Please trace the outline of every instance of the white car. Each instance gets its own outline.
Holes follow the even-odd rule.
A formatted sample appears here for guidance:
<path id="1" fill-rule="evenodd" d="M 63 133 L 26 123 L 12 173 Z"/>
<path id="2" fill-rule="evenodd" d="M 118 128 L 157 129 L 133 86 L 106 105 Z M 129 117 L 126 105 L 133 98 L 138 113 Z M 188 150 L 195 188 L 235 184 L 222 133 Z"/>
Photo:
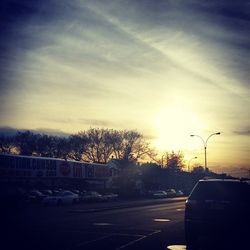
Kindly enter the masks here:
<path id="1" fill-rule="evenodd" d="M 174 189 L 167 189 L 166 192 L 169 198 L 170 197 L 171 198 L 176 197 L 176 190 Z"/>
<path id="2" fill-rule="evenodd" d="M 76 194 L 70 191 L 63 191 L 59 192 L 54 194 L 55 195 L 48 196 L 43 199 L 43 204 L 53 204 L 58 205 L 69 204 L 73 204 L 79 202 L 79 196 Z"/>
<path id="3" fill-rule="evenodd" d="M 104 201 L 116 201 L 117 200 L 119 195 L 114 193 L 106 193 L 102 194 L 102 197 Z"/>
<path id="4" fill-rule="evenodd" d="M 157 190 L 159 191 L 154 191 L 156 192 L 152 193 L 152 197 L 155 198 L 167 198 L 168 196 L 167 192 L 166 192 L 162 190 Z"/>
<path id="5" fill-rule="evenodd" d="M 104 201 L 103 196 L 97 192 L 95 191 L 88 191 L 86 192 L 82 195 L 80 197 L 81 201 Z"/>

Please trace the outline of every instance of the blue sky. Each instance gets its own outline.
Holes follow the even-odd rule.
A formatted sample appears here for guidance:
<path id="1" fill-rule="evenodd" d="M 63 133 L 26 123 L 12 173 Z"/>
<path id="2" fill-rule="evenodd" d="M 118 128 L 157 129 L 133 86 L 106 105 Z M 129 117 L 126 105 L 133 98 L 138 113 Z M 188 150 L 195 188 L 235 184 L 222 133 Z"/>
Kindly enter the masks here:
<path id="1" fill-rule="evenodd" d="M 187 160 L 194 156 L 198 156 L 197 162 L 203 163 L 203 153 L 201 141 L 197 138 L 190 138 L 189 134 L 198 134 L 205 138 L 210 134 L 218 131 L 222 132 L 221 136 L 210 138 L 208 147 L 209 165 L 213 170 L 222 171 L 226 170 L 244 172 L 241 168 L 249 168 L 250 132 L 249 98 L 250 36 L 250 1 L 221 1 L 135 0 L 93 0 L 89 1 L 79 0 L 66 1 L 62 0 L 26 1 L 1 1 L 0 80 L 0 102 L 0 126 L 21 129 L 38 129 L 59 130 L 68 133 L 73 133 L 93 127 L 102 127 L 118 129 L 135 129 L 151 139 L 152 145 L 161 150 L 183 150 Z"/>

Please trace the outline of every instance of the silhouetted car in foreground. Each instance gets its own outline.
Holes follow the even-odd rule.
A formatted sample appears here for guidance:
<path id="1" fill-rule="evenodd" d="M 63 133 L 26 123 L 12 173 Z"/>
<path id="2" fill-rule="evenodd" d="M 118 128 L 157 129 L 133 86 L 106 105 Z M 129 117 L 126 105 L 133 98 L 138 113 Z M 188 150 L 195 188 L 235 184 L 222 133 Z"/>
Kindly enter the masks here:
<path id="1" fill-rule="evenodd" d="M 185 229 L 187 246 L 189 250 L 198 249 L 249 249 L 250 207 L 250 185 L 239 180 L 227 179 L 209 179 L 205 180 L 201 180 L 197 183 L 186 202 L 185 217 Z"/>

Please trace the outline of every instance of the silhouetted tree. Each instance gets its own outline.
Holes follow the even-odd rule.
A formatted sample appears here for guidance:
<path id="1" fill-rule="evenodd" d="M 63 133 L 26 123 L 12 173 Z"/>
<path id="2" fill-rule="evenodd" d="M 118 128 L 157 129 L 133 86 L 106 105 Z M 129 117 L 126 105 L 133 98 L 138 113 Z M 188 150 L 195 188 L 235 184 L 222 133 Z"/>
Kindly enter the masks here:
<path id="1" fill-rule="evenodd" d="M 106 163 L 112 153 L 112 147 L 110 142 L 109 144 L 109 130 L 107 129 L 92 128 L 85 132 L 81 132 L 82 136 L 86 137 L 87 145 L 83 153 L 83 159 L 87 161 L 101 163 Z"/>
<path id="2" fill-rule="evenodd" d="M 18 148 L 21 155 L 31 155 L 35 152 L 36 152 L 37 147 L 37 143 L 38 135 L 35 134 L 28 130 L 23 132 L 19 131 L 18 131 L 15 137 L 15 141 L 16 145 Z"/>
<path id="3" fill-rule="evenodd" d="M 54 157 L 57 158 L 67 159 L 69 158 L 68 156 L 70 153 L 70 149 L 69 138 L 59 137 L 55 136 L 54 139 L 55 146 L 54 153 Z"/>
<path id="4" fill-rule="evenodd" d="M 160 155 L 155 156 L 151 158 L 156 163 L 163 168 L 167 168 L 168 170 L 179 171 L 183 169 L 184 165 L 184 156 L 182 152 L 180 151 L 176 152 L 172 151 L 171 153 L 167 152 L 165 152 Z"/>
<path id="5" fill-rule="evenodd" d="M 121 159 L 121 160 L 138 162 L 140 160 L 144 159 L 145 157 L 149 157 L 149 158 L 153 155 L 153 151 L 150 147 L 150 144 L 144 139 L 142 134 L 141 134 L 136 131 L 125 131 L 127 130 L 123 131 L 117 132 L 113 134 L 113 142 L 112 140 L 113 146 L 114 154 L 117 159 Z"/>
<path id="6" fill-rule="evenodd" d="M 84 132 L 79 132 L 78 134 L 72 135 L 70 136 L 68 141 L 70 149 L 70 151 L 68 155 L 68 158 L 71 159 L 78 161 L 84 160 L 83 159 L 83 155 L 86 150 L 87 150 L 88 140 L 88 139 Z"/>
<path id="7" fill-rule="evenodd" d="M 147 163 L 141 165 L 142 177 L 143 182 L 147 190 L 151 190 L 158 189 L 161 185 L 161 177 L 163 174 L 163 170 L 160 165 L 159 165 L 155 163 Z"/>
<path id="8" fill-rule="evenodd" d="M 16 146 L 15 145 L 14 137 L 12 136 L 7 136 L 1 135 L 0 138 L 0 152 L 5 153 L 10 153 L 15 150 Z"/>
<path id="9" fill-rule="evenodd" d="M 45 157 L 55 157 L 56 146 L 57 138 L 58 137 L 53 136 L 49 136 L 45 134 L 39 135 L 41 134 L 37 135 L 36 146 L 36 153 L 38 156 Z"/>
<path id="10" fill-rule="evenodd" d="M 116 159 L 123 160 L 127 162 L 132 161 L 136 162 L 146 156 L 152 153 L 150 148 L 149 143 L 146 142 L 141 134 L 135 131 L 120 131 L 109 129 L 92 128 L 84 132 L 81 132 L 77 135 L 85 139 L 86 144 L 83 151 L 79 153 L 81 153 L 84 160 L 92 162 L 107 163 L 113 157 Z"/>
<path id="11" fill-rule="evenodd" d="M 106 163 L 110 160 L 114 151 L 112 143 L 113 139 L 114 136 L 115 138 L 116 131 L 114 130 L 105 129 L 103 133 L 103 153 L 102 151 L 103 162 Z"/>
<path id="12" fill-rule="evenodd" d="M 184 156 L 182 152 L 180 151 L 179 150 L 176 154 L 176 152 L 172 151 L 172 152 L 167 154 L 167 167 L 170 171 L 177 172 L 181 171 L 184 166 Z"/>
<path id="13" fill-rule="evenodd" d="M 204 167 L 200 166 L 197 166 L 193 167 L 192 173 L 197 174 L 201 174 L 202 173 L 203 175 L 204 171 Z"/>
<path id="14" fill-rule="evenodd" d="M 167 167 L 168 159 L 168 154 L 169 156 L 168 152 L 165 152 L 163 153 L 159 155 L 158 156 L 156 152 L 152 158 L 151 156 L 152 161 L 159 165 L 160 166 L 162 167 L 160 168 L 165 168 Z"/>
<path id="15" fill-rule="evenodd" d="M 112 156 L 116 159 L 122 159 L 123 157 L 123 137 L 121 131 L 113 130 L 112 131 L 112 138 L 111 142 L 113 153 L 112 151 Z"/>

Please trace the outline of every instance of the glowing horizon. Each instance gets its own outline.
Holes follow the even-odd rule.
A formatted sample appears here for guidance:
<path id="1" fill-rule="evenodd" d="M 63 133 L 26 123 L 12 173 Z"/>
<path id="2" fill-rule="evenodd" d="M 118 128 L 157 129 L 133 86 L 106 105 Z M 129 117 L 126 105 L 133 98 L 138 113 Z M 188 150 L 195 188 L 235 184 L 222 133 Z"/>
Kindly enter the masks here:
<path id="1" fill-rule="evenodd" d="M 250 167 L 250 125 L 249 58 L 250 26 L 248 9 L 243 0 L 236 4 L 229 4 L 221 0 L 220 5 L 192 0 L 182 3 L 178 1 L 151 1 L 145 0 L 107 1 L 108 5 L 99 0 L 89 1 L 56 1 L 47 0 L 40 3 L 22 3 L 16 0 L 11 0 L 3 6 L 6 10 L 3 17 L 1 43 L 2 48 L 0 66 L 1 76 L 0 111 L 1 127 L 12 127 L 22 129 L 36 129 L 59 130 L 69 133 L 73 133 L 93 127 L 100 127 L 118 129 L 137 130 L 150 139 L 153 145 L 160 151 L 182 150 L 187 161 L 195 155 L 199 156 L 197 163 L 203 163 L 203 148 L 201 142 L 188 135 L 197 133 L 204 138 L 214 132 L 221 131 L 221 135 L 208 142 L 208 160 L 212 170 L 239 169 Z M 231 16 L 232 11 L 239 14 Z"/>

